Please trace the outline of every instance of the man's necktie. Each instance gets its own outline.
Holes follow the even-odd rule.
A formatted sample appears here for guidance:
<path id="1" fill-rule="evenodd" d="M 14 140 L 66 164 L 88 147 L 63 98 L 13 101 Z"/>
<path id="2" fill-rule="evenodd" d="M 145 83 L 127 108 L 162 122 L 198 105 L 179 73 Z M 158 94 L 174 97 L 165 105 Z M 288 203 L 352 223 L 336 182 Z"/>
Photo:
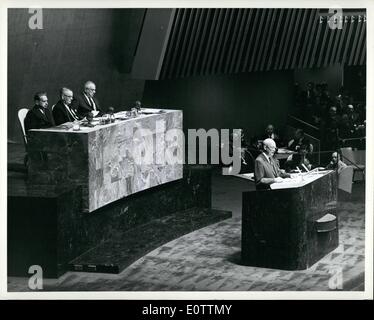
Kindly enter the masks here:
<path id="1" fill-rule="evenodd" d="M 271 166 L 272 166 L 272 170 L 275 177 L 277 177 L 277 173 L 276 166 L 274 159 L 272 158 L 273 157 L 269 158 Z"/>
<path id="2" fill-rule="evenodd" d="M 75 109 L 69 109 L 73 112 L 72 113 L 76 120 L 80 119 L 79 118 L 74 110 Z"/>
<path id="3" fill-rule="evenodd" d="M 68 111 L 72 117 L 74 121 L 75 120 L 78 120 L 78 118 L 75 113 L 74 110 L 69 107 L 67 107 Z"/>
<path id="4" fill-rule="evenodd" d="M 94 102 L 92 98 L 90 96 L 89 99 L 91 104 L 91 108 L 92 107 L 94 111 L 96 111 L 96 107 Z"/>

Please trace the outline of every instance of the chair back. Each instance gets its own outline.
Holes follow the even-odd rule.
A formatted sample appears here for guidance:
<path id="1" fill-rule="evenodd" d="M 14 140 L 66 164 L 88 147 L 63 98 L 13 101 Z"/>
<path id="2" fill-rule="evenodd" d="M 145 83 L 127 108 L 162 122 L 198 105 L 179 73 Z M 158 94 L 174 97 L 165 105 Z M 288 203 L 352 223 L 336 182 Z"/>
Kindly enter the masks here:
<path id="1" fill-rule="evenodd" d="M 351 147 L 340 148 L 341 151 L 342 159 L 341 159 L 345 164 L 350 165 L 351 165 L 356 163 L 354 153 Z"/>
<path id="2" fill-rule="evenodd" d="M 352 191 L 352 187 L 354 171 L 354 167 L 352 166 L 346 166 L 348 167 L 344 167 L 339 174 L 338 179 L 338 189 L 340 189 L 346 192 L 351 193 Z"/>
<path id="3" fill-rule="evenodd" d="M 25 128 L 24 121 L 29 110 L 28 108 L 23 108 L 18 111 L 18 117 L 20 125 L 22 132 L 22 136 L 26 147 L 27 143 L 27 138 Z"/>

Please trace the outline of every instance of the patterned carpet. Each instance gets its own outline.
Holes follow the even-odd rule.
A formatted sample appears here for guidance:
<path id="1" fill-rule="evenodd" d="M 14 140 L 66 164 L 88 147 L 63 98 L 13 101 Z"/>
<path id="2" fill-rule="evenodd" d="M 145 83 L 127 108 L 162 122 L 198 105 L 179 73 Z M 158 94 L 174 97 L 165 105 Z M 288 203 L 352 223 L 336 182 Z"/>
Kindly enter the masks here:
<path id="1" fill-rule="evenodd" d="M 223 221 L 188 234 L 164 245 L 151 252 L 134 263 L 118 275 L 81 273 L 77 272 L 68 272 L 56 281 L 49 280 L 44 283 L 44 290 L 73 291 L 316 291 L 339 290 L 364 290 L 364 237 L 365 211 L 363 201 L 358 201 L 339 201 L 339 231 L 340 243 L 339 247 L 308 269 L 303 271 L 285 271 L 244 266 L 240 266 L 241 234 L 241 220 L 237 217 Z M 8 291 L 27 291 L 27 279 L 17 278 L 8 278 Z"/>

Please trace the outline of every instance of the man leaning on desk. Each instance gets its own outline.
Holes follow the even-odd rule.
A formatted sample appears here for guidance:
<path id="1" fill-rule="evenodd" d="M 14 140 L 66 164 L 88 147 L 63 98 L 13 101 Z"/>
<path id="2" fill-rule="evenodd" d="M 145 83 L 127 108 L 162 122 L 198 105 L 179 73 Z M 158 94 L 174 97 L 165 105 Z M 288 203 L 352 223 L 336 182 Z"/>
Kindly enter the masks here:
<path id="1" fill-rule="evenodd" d="M 272 183 L 277 183 L 282 182 L 283 178 L 288 178 L 291 176 L 283 170 L 280 169 L 278 160 L 273 157 L 276 150 L 276 144 L 273 139 L 268 138 L 263 141 L 263 152 L 256 158 L 255 163 L 255 170 L 254 175 L 255 177 L 256 189 L 269 189 Z"/>
<path id="2" fill-rule="evenodd" d="M 87 81 L 84 85 L 84 88 L 83 92 L 77 95 L 72 102 L 73 108 L 78 111 L 81 118 L 86 117 L 89 112 L 93 112 L 94 116 L 98 116 L 102 115 L 102 110 L 100 109 L 100 105 L 98 100 L 95 96 L 96 91 L 96 87 L 95 83 L 91 81 Z"/>

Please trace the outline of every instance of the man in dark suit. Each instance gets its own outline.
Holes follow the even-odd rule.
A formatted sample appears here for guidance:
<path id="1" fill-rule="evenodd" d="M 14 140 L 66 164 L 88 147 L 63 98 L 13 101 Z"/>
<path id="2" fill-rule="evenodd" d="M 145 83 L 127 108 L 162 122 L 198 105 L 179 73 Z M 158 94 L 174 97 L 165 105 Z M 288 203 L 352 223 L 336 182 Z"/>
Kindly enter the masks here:
<path id="1" fill-rule="evenodd" d="M 290 177 L 285 171 L 280 169 L 278 160 L 273 158 L 274 154 L 276 150 L 276 144 L 273 139 L 268 138 L 263 141 L 263 152 L 256 158 L 255 163 L 255 170 L 254 175 L 255 177 L 256 189 L 270 189 L 270 184 L 282 182 L 283 178 Z"/>
<path id="2" fill-rule="evenodd" d="M 68 122 L 72 122 L 76 120 L 79 120 L 79 117 L 77 113 L 73 108 L 71 104 L 71 103 L 73 99 L 73 91 L 65 87 L 60 89 L 60 96 L 61 98 L 56 104 L 53 108 L 52 112 L 56 125 L 59 125 Z"/>
<path id="3" fill-rule="evenodd" d="M 47 128 L 55 126 L 54 120 L 52 115 L 48 107 L 48 100 L 46 92 L 39 92 L 34 95 L 34 100 L 35 104 L 33 108 L 29 110 L 25 118 L 24 123 L 26 132 L 31 129 L 38 129 Z"/>
<path id="4" fill-rule="evenodd" d="M 294 138 L 288 142 L 288 149 L 292 151 L 300 151 L 298 150 L 303 149 L 305 150 L 309 153 L 313 151 L 313 147 L 308 139 L 305 135 L 304 131 L 302 129 L 298 128 L 299 129 L 296 129 L 294 134 Z"/>
<path id="5" fill-rule="evenodd" d="M 275 141 L 275 142 L 278 146 L 278 147 L 282 144 L 280 139 L 278 135 L 275 132 L 274 126 L 272 124 L 268 124 L 265 130 L 265 134 L 261 136 L 261 140 L 264 140 L 269 138 Z"/>
<path id="6" fill-rule="evenodd" d="M 78 94 L 71 104 L 73 104 L 73 108 L 77 110 L 79 115 L 83 118 L 84 117 L 90 112 L 94 113 L 94 116 L 99 116 L 102 114 L 102 110 L 100 109 L 100 105 L 98 100 L 95 96 L 96 90 L 96 84 L 91 81 L 87 81 L 84 85 L 84 91 L 80 94 Z"/>

